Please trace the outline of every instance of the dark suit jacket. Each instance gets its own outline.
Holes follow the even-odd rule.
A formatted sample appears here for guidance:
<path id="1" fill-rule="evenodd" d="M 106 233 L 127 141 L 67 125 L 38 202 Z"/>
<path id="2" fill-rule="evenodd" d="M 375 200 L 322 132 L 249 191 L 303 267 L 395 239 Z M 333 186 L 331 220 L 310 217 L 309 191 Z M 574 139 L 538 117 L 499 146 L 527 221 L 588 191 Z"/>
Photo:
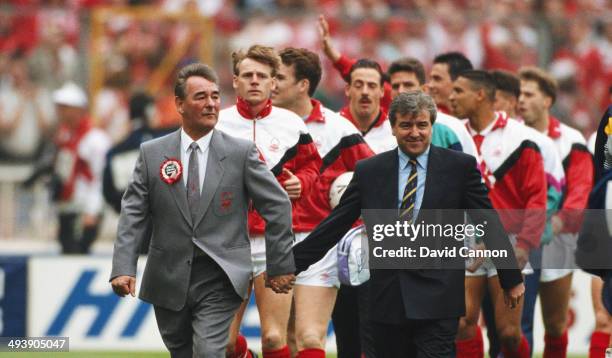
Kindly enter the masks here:
<path id="1" fill-rule="evenodd" d="M 370 303 L 372 320 L 384 323 L 401 323 L 408 319 L 437 319 L 459 317 L 465 314 L 464 269 L 423 269 L 415 270 L 381 269 L 371 270 L 370 287 Z M 512 247 L 496 214 L 492 211 L 492 207 L 473 156 L 431 145 L 428 159 L 425 189 L 419 215 L 426 209 L 488 209 L 469 213 L 478 222 L 488 221 L 484 240 L 488 249 L 506 249 L 509 254 L 510 265 L 516 269 L 498 270 L 502 288 L 511 288 L 523 281 L 514 257 Z M 305 270 L 308 266 L 317 261 L 342 238 L 364 209 L 397 209 L 398 191 L 398 153 L 395 149 L 357 163 L 354 175 L 338 205 L 326 219 L 303 241 L 294 247 L 294 255 L 298 272 Z"/>

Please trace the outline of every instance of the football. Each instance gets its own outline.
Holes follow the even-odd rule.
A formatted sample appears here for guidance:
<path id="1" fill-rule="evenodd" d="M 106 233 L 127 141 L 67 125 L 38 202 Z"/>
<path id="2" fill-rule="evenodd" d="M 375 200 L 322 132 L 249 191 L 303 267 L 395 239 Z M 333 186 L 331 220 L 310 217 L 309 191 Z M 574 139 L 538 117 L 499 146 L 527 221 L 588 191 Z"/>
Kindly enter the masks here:
<path id="1" fill-rule="evenodd" d="M 329 195 L 329 202 L 332 209 L 337 206 L 346 188 L 351 180 L 353 176 L 353 172 L 345 172 L 336 178 L 332 184 L 330 188 Z"/>

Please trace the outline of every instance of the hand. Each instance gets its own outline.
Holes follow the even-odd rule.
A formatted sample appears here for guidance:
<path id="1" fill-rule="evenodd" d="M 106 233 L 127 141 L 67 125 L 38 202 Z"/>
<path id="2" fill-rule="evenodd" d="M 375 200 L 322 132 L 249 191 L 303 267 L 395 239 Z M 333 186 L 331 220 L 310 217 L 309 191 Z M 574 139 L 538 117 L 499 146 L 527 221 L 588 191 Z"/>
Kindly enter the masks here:
<path id="1" fill-rule="evenodd" d="M 515 247 L 514 250 L 516 259 L 520 270 L 524 269 L 529 259 L 529 253 L 526 249 L 518 247 Z"/>
<path id="2" fill-rule="evenodd" d="M 523 283 L 520 283 L 512 288 L 504 290 L 504 301 L 507 306 L 512 309 L 518 306 L 523 295 L 525 291 L 525 287 Z"/>
<path id="3" fill-rule="evenodd" d="M 291 290 L 295 282 L 296 278 L 294 274 L 285 274 L 287 275 L 269 276 L 265 275 L 265 282 L 266 282 L 265 286 L 272 289 L 275 293 L 279 293 L 286 294 Z"/>
<path id="4" fill-rule="evenodd" d="M 485 260 L 485 257 L 478 257 L 478 254 L 477 256 L 467 268 L 468 271 L 472 273 L 476 272 L 477 269 L 482 265 Z M 481 251 L 485 249 L 485 245 L 482 243 L 478 244 L 477 243 L 473 249 L 473 251 Z"/>
<path id="5" fill-rule="evenodd" d="M 341 55 L 339 51 L 333 46 L 329 29 L 329 25 L 326 20 L 324 15 L 319 15 L 318 28 L 320 36 L 322 49 L 326 55 L 333 63 L 337 62 Z"/>
<path id="6" fill-rule="evenodd" d="M 558 235 L 562 231 L 564 224 L 563 220 L 557 215 L 553 215 L 551 218 L 551 226 L 553 235 Z"/>
<path id="7" fill-rule="evenodd" d="M 111 285 L 114 291 L 118 296 L 123 297 L 127 294 L 130 294 L 133 298 L 135 295 L 136 277 L 130 276 L 122 275 L 124 276 L 117 276 L 111 280 Z"/>
<path id="8" fill-rule="evenodd" d="M 290 178 L 285 180 L 282 184 L 290 199 L 292 200 L 299 199 L 301 195 L 301 189 L 302 191 L 301 183 L 298 177 L 293 174 L 292 172 L 287 169 L 283 168 L 283 173 Z"/>

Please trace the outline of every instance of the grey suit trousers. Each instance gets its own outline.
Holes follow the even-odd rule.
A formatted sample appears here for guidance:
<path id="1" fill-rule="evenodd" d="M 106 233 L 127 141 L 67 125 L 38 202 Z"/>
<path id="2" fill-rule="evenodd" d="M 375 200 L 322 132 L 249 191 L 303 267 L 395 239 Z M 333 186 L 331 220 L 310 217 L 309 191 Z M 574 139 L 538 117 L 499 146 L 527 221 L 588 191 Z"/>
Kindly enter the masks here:
<path id="1" fill-rule="evenodd" d="M 237 294 L 228 277 L 218 264 L 207 255 L 194 257 L 186 305 L 179 311 L 174 311 L 158 306 L 154 306 L 156 319 L 163 341 L 173 358 L 189 358 L 193 357 L 204 358 L 225 358 L 225 352 L 228 341 L 230 324 L 242 301 L 241 297 Z"/>

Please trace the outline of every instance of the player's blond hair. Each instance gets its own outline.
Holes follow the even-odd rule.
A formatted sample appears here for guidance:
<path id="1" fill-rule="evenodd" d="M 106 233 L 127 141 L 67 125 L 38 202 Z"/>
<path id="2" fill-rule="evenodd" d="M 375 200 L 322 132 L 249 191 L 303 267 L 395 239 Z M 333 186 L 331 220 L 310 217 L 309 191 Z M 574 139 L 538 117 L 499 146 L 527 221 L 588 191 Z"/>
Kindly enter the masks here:
<path id="1" fill-rule="evenodd" d="M 252 45 L 246 52 L 242 51 L 236 51 L 232 53 L 233 69 L 234 75 L 238 76 L 239 72 L 238 65 L 245 59 L 250 59 L 263 64 L 268 65 L 271 69 L 271 76 L 275 77 L 280 65 L 280 58 L 273 48 L 261 45 Z"/>

